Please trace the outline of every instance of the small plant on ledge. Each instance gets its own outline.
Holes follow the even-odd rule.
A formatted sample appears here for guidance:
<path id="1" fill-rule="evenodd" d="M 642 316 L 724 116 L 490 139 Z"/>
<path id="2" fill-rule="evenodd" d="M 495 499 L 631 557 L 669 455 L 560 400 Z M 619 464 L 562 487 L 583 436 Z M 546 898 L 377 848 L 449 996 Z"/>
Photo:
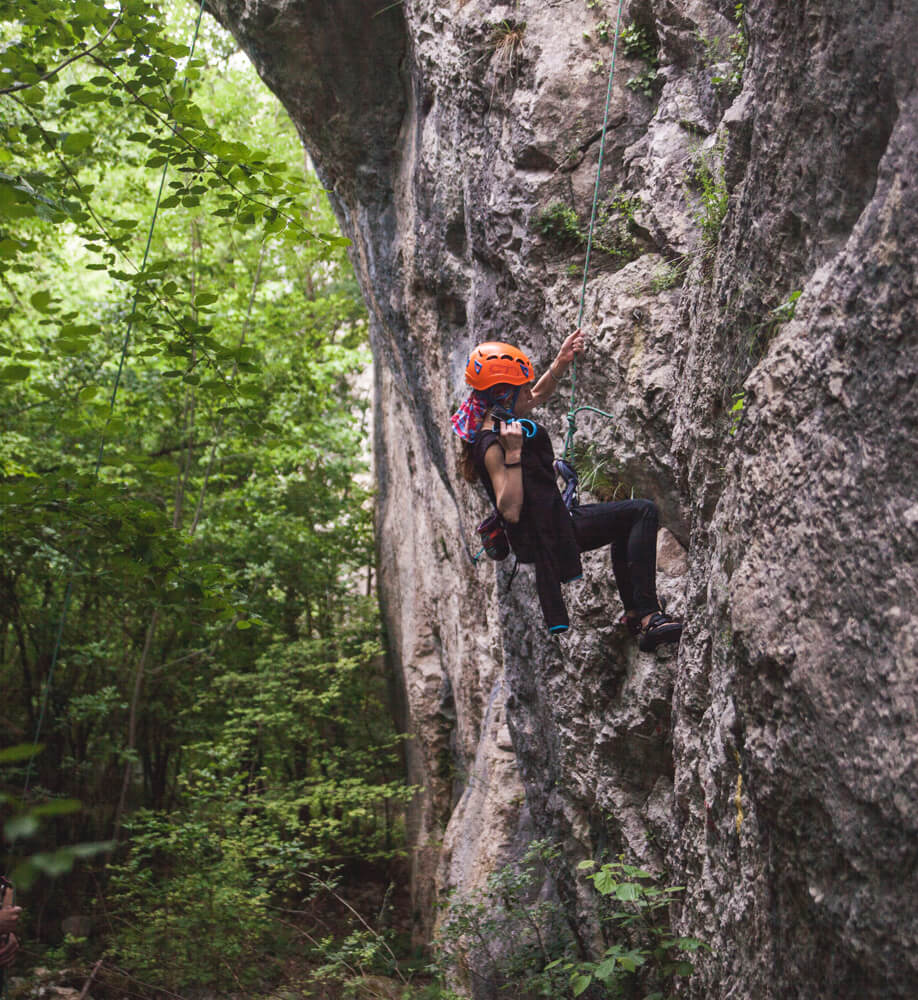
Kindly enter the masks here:
<path id="1" fill-rule="evenodd" d="M 594 861 L 582 861 L 578 868 L 585 872 L 599 894 L 609 900 L 614 910 L 605 920 L 618 939 L 608 946 L 598 961 L 575 961 L 569 958 L 560 958 L 546 967 L 546 972 L 558 968 L 569 975 L 571 993 L 577 998 L 594 984 L 601 984 L 611 996 L 632 996 L 631 989 L 640 984 L 642 990 L 634 994 L 649 1000 L 665 1000 L 677 978 L 689 975 L 694 971 L 694 963 L 685 956 L 708 948 L 698 939 L 691 937 L 672 937 L 667 911 L 673 898 L 685 888 L 680 886 L 660 887 L 651 873 L 639 867 L 626 864 L 621 860 L 602 865 L 597 871 Z M 653 992 L 644 994 L 648 986 Z"/>
<path id="2" fill-rule="evenodd" d="M 644 251 L 638 238 L 638 231 L 635 220 L 635 213 L 641 206 L 640 199 L 617 191 L 605 198 L 599 205 L 593 233 L 593 252 L 604 254 L 615 270 L 642 255 Z M 535 217 L 533 227 L 543 238 L 561 251 L 585 250 L 588 240 L 588 221 L 583 221 L 574 209 L 562 201 L 555 201 Z"/>
<path id="3" fill-rule="evenodd" d="M 626 86 L 635 91 L 642 93 L 652 99 L 659 74 L 658 47 L 649 30 L 634 21 L 621 30 L 620 37 L 624 54 L 630 57 L 643 60 L 646 65 L 642 71 L 628 80 Z"/>
<path id="4" fill-rule="evenodd" d="M 688 181 L 700 194 L 700 202 L 695 214 L 695 219 L 700 228 L 702 246 L 706 252 L 712 253 L 716 247 L 719 240 L 721 228 L 727 212 L 729 199 L 723 163 L 726 142 L 725 138 L 718 141 L 712 150 L 698 152 L 693 159 Z"/>
<path id="5" fill-rule="evenodd" d="M 580 220 L 575 210 L 563 202 L 557 201 L 552 203 L 537 215 L 534 222 L 534 227 L 538 233 L 546 239 L 562 249 L 572 249 L 578 247 L 585 242 L 585 234 L 582 229 Z"/>
<path id="6" fill-rule="evenodd" d="M 729 37 L 729 56 L 730 70 L 726 76 L 714 76 L 711 80 L 712 84 L 727 97 L 731 99 L 737 96 L 742 88 L 742 81 L 749 50 L 749 40 L 746 26 L 745 9 L 745 3 L 740 2 L 735 4 L 734 17 L 739 29 Z"/>
<path id="7" fill-rule="evenodd" d="M 525 54 L 524 39 L 526 23 L 509 20 L 503 20 L 493 26 L 488 46 L 488 50 L 493 53 L 493 64 L 496 76 L 500 78 L 514 77 L 521 65 Z"/>

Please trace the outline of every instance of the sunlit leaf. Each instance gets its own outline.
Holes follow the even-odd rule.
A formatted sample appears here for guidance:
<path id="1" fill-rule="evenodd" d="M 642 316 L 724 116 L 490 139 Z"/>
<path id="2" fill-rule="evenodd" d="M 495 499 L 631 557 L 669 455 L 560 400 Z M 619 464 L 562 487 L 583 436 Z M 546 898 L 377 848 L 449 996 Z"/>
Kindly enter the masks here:
<path id="1" fill-rule="evenodd" d="M 43 749 L 43 744 L 22 743 L 0 750 L 0 765 L 4 764 L 15 763 L 25 760 L 27 760 L 41 752 Z"/>
<path id="2" fill-rule="evenodd" d="M 24 838 L 32 836 L 39 830 L 39 820 L 31 813 L 24 813 L 13 817 L 5 822 L 3 828 L 4 836 L 8 841 L 13 842 L 20 838 Z"/>
<path id="3" fill-rule="evenodd" d="M 29 366 L 16 364 L 11 364 L 0 367 L 0 381 L 9 382 L 23 381 L 29 378 L 32 369 Z"/>

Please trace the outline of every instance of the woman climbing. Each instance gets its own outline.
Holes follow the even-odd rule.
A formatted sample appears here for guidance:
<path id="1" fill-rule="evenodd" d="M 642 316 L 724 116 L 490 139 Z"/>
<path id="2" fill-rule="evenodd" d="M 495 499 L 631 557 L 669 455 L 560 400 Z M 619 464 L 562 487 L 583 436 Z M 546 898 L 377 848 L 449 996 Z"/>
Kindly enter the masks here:
<path id="1" fill-rule="evenodd" d="M 582 505 L 568 511 L 558 489 L 550 438 L 544 427 L 524 418 L 553 394 L 569 365 L 585 348 L 585 336 L 579 329 L 567 337 L 547 371 L 537 382 L 529 357 L 512 345 L 492 342 L 478 345 L 469 356 L 465 378 L 473 391 L 450 421 L 461 441 L 460 472 L 472 483 L 481 481 L 504 522 L 510 544 L 520 563 L 534 563 L 538 595 L 546 623 L 552 634 L 568 630 L 569 621 L 560 585 L 582 577 L 580 553 L 610 544 L 613 570 L 625 612 L 623 621 L 643 651 L 652 651 L 662 644 L 679 642 L 683 624 L 662 612 L 655 586 L 658 515 L 655 503 L 642 499 Z"/>

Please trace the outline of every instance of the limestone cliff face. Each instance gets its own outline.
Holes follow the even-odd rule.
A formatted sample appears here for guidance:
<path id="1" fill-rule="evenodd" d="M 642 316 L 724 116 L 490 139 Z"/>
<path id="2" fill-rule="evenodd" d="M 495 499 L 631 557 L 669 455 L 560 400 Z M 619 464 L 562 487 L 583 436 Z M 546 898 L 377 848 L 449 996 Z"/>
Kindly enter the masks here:
<path id="1" fill-rule="evenodd" d="M 608 490 L 653 496 L 661 506 L 660 590 L 689 623 L 678 654 L 640 656 L 614 626 L 619 607 L 605 552 L 586 556 L 586 580 L 569 590 L 574 630 L 561 640 L 545 638 L 526 568 L 508 591 L 506 568 L 470 563 L 473 529 L 487 507 L 456 475 L 449 423 L 469 346 L 488 338 L 520 342 L 543 368 L 576 321 L 582 257 L 561 206 L 587 217 L 598 156 L 614 0 L 524 0 L 503 6 L 479 0 L 207 0 L 287 106 L 336 204 L 370 308 L 377 377 L 376 447 L 381 591 L 401 693 L 413 780 L 424 787 L 412 817 L 419 930 L 430 932 L 438 893 L 475 886 L 537 834 L 564 846 L 559 892 L 574 919 L 587 920 L 588 902 L 573 867 L 601 849 L 626 853 L 688 888 L 675 922 L 714 947 L 683 991 L 694 998 L 911 998 L 918 973 L 918 616 L 915 569 L 918 526 L 915 459 L 918 224 L 917 8 L 913 0 L 808 0 L 746 3 L 748 53 L 740 82 L 732 2 L 712 0 L 628 0 L 622 23 L 638 25 L 659 69 L 620 47 L 600 189 L 607 206 L 602 243 L 587 285 L 584 319 L 591 350 L 577 374 L 577 396 L 614 416 L 580 415 L 577 440 L 593 447 L 586 463 Z M 568 398 L 562 393 L 542 417 L 561 443 Z"/>

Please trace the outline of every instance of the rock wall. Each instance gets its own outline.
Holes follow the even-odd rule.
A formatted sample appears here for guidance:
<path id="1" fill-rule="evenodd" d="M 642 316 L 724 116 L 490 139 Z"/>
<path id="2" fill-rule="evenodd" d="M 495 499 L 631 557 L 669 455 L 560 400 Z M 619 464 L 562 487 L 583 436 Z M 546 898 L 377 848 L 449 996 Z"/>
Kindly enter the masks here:
<path id="1" fill-rule="evenodd" d="M 575 923 L 589 924 L 589 899 L 574 865 L 600 851 L 624 853 L 688 888 L 674 922 L 713 946 L 682 993 L 695 998 L 910 998 L 918 970 L 918 646 L 915 424 L 918 101 L 914 52 L 918 15 L 914 0 L 807 0 L 746 3 L 744 52 L 731 1 L 627 0 L 623 18 L 658 66 L 619 46 L 600 192 L 606 206 L 582 315 L 591 350 L 577 373 L 577 398 L 613 415 L 580 415 L 581 465 L 601 495 L 652 495 L 661 507 L 660 591 L 689 624 L 678 654 L 641 656 L 615 626 L 619 605 L 604 552 L 586 556 L 586 580 L 569 590 L 574 629 L 560 640 L 544 636 L 527 568 L 508 589 L 505 566 L 472 565 L 469 548 L 485 502 L 457 477 L 447 416 L 464 394 L 460 377 L 469 347 L 487 338 L 521 342 L 542 369 L 577 320 L 583 257 L 575 232 L 590 211 L 616 6 L 613 0 L 524 0 L 503 6 L 480 0 L 208 0 L 208 8 L 232 30 L 296 122 L 345 227 L 370 311 L 377 376 L 376 445 L 380 582 L 414 781 L 423 787 L 412 813 L 418 934 L 430 935 L 438 896 L 474 887 L 537 834 L 563 845 L 558 890 Z M 561 443 L 569 397 L 563 392 L 542 415 Z"/>

